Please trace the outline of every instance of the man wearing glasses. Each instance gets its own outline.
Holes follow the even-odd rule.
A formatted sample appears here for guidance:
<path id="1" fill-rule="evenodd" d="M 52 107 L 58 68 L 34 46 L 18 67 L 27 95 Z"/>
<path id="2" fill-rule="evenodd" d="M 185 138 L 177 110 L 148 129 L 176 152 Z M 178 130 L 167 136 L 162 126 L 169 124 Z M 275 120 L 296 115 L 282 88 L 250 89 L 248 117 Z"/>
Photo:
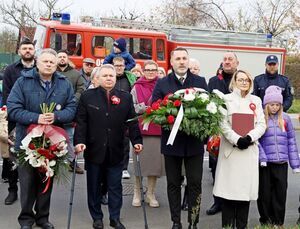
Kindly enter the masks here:
<path id="1" fill-rule="evenodd" d="M 81 70 L 80 69 L 80 73 L 82 77 L 84 80 L 85 88 L 87 88 L 89 87 L 91 83 L 91 79 L 90 77 L 93 70 L 95 66 L 95 60 L 94 60 L 91 58 L 86 58 L 84 59 L 83 60 L 83 66 Z"/>
<path id="2" fill-rule="evenodd" d="M 279 74 L 278 73 L 278 65 L 279 67 L 278 58 L 274 55 L 270 55 L 266 58 L 266 62 L 265 64 L 266 68 L 266 72 L 265 73 L 255 77 L 254 82 L 254 89 L 253 94 L 258 96 L 263 100 L 264 94 L 265 96 L 265 91 L 269 86 L 274 85 L 278 86 L 282 89 L 283 101 L 283 110 L 286 111 L 291 107 L 293 99 L 293 96 L 291 92 L 291 86 L 289 80 L 286 76 Z"/>
<path id="3" fill-rule="evenodd" d="M 133 85 L 134 84 L 136 80 L 136 76 L 132 73 L 128 71 L 125 71 L 125 61 L 123 57 L 119 56 L 118 56 L 113 59 L 113 64 L 116 70 L 117 81 L 116 82 L 115 88 L 119 90 L 125 91 L 130 93 Z M 130 179 L 130 175 L 128 171 L 129 155 L 130 148 L 129 143 L 129 139 L 125 134 L 124 143 L 124 166 L 122 176 L 123 179 Z"/>

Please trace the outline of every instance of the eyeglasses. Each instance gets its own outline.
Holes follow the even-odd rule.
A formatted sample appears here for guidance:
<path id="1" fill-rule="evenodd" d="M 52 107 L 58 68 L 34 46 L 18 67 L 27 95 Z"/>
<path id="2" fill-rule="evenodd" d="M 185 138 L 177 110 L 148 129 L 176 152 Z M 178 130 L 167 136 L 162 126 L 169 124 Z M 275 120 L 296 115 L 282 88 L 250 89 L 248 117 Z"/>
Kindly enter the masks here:
<path id="1" fill-rule="evenodd" d="M 249 79 L 237 79 L 236 81 L 240 83 L 247 84 L 251 82 L 251 80 Z"/>
<path id="2" fill-rule="evenodd" d="M 145 69 L 144 72 L 152 73 L 157 72 L 157 69 Z"/>
<path id="3" fill-rule="evenodd" d="M 114 67 L 119 68 L 121 68 L 125 66 L 126 65 L 114 65 Z"/>
<path id="4" fill-rule="evenodd" d="M 269 66 L 274 66 L 278 63 L 268 63 Z"/>
<path id="5" fill-rule="evenodd" d="M 95 65 L 92 63 L 84 63 L 85 65 L 89 67 L 93 67 Z"/>

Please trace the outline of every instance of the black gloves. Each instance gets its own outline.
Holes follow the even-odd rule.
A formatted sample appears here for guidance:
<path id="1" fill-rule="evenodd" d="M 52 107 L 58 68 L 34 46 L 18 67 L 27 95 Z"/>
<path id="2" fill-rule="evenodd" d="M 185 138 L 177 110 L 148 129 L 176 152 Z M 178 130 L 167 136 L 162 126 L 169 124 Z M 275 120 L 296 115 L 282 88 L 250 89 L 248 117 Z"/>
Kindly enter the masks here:
<path id="1" fill-rule="evenodd" d="M 244 137 L 240 137 L 238 140 L 237 145 L 239 149 L 243 150 L 248 148 L 250 144 L 251 145 L 252 144 L 252 140 L 250 136 L 248 135 Z"/>

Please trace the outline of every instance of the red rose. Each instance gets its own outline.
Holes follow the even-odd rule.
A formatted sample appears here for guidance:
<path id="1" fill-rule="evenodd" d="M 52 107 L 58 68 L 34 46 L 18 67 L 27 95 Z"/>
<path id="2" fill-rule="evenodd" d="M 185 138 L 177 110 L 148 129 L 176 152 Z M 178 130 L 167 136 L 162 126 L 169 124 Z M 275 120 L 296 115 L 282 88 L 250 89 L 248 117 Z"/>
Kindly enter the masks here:
<path id="1" fill-rule="evenodd" d="M 4 105 L 2 108 L 1 106 L 1 111 L 6 111 L 7 109 L 6 105 L 5 107 Z"/>
<path id="2" fill-rule="evenodd" d="M 164 100 L 167 100 L 169 97 L 170 96 L 174 94 L 170 93 L 168 94 L 164 97 Z"/>
<path id="3" fill-rule="evenodd" d="M 29 149 L 31 150 L 35 150 L 36 148 L 34 144 L 32 143 L 31 142 L 28 146 Z"/>
<path id="4" fill-rule="evenodd" d="M 152 109 L 153 108 L 149 107 L 146 109 L 146 112 L 149 116 L 152 112 Z"/>
<path id="5" fill-rule="evenodd" d="M 120 101 L 120 97 L 119 99 L 118 97 L 114 95 L 114 96 L 111 97 L 112 104 L 117 105 L 119 104 L 121 100 Z"/>
<path id="6" fill-rule="evenodd" d="M 160 99 L 159 99 L 155 102 L 160 103 L 163 101 Z"/>
<path id="7" fill-rule="evenodd" d="M 181 105 L 181 101 L 179 100 L 175 100 L 173 103 L 173 104 L 175 107 L 179 107 Z"/>
<path id="8" fill-rule="evenodd" d="M 42 148 L 38 148 L 40 149 L 37 149 L 37 152 L 41 155 L 45 157 L 50 160 L 54 159 L 56 156 L 57 155 L 52 154 L 50 151 L 50 150 Z"/>
<path id="9" fill-rule="evenodd" d="M 163 105 L 166 106 L 167 106 L 168 102 L 169 102 L 168 99 L 164 99 L 162 102 Z M 299 118 L 299 120 L 300 120 L 300 119 Z"/>
<path id="10" fill-rule="evenodd" d="M 185 94 L 189 94 L 189 90 L 187 88 L 185 91 Z"/>
<path id="11" fill-rule="evenodd" d="M 152 109 L 154 110 L 158 110 L 160 107 L 160 103 L 156 102 L 154 102 L 151 106 Z"/>
<path id="12" fill-rule="evenodd" d="M 173 124 L 175 120 L 175 117 L 173 115 L 169 115 L 167 118 L 167 120 L 169 124 Z"/>

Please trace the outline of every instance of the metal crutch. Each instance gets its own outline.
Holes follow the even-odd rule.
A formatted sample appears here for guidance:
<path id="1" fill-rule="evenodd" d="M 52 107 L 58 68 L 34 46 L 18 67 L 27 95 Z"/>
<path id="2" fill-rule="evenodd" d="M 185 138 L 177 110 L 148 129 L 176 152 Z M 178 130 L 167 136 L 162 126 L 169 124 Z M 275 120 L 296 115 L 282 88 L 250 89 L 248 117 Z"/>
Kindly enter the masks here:
<path id="1" fill-rule="evenodd" d="M 68 218 L 68 222 L 67 229 L 70 229 L 71 219 L 73 203 L 74 191 L 75 184 L 76 172 L 76 168 L 78 156 L 79 155 L 75 154 L 75 158 L 74 162 L 72 178 L 71 187 L 71 192 L 69 205 Z"/>
<path id="2" fill-rule="evenodd" d="M 147 217 L 146 212 L 145 200 L 144 196 L 142 180 L 141 167 L 140 163 L 139 156 L 140 155 L 136 154 L 137 170 L 137 174 L 139 178 L 140 184 L 140 191 L 142 202 L 143 213 L 144 219 L 145 229 L 148 229 Z"/>

